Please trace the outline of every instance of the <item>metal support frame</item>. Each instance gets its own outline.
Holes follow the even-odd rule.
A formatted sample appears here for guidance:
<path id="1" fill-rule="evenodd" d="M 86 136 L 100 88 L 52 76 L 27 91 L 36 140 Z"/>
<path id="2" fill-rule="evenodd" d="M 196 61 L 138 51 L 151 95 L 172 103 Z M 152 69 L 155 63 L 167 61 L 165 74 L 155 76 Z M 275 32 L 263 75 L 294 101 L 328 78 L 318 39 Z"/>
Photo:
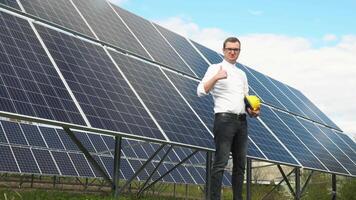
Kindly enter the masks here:
<path id="1" fill-rule="evenodd" d="M 112 185 L 114 199 L 119 197 L 119 188 L 120 170 L 121 150 L 122 146 L 122 137 L 118 136 L 115 136 L 115 144 L 114 161 L 114 165 L 113 178 Z"/>
<path id="2" fill-rule="evenodd" d="M 295 171 L 295 200 L 299 200 L 301 199 L 300 180 L 300 168 L 296 168 Z"/>
<path id="3" fill-rule="evenodd" d="M 312 170 L 308 177 L 303 186 L 301 192 L 301 198 L 305 192 L 307 186 L 310 181 L 313 174 L 314 174 L 314 170 L 313 172 Z"/>
<path id="4" fill-rule="evenodd" d="M 163 149 L 166 144 L 162 144 L 156 151 L 153 155 L 150 156 L 147 160 L 135 173 L 124 185 L 125 186 L 122 186 L 119 192 L 120 193 L 122 193 L 126 188 L 126 187 L 130 185 L 130 184 L 139 174 L 147 165 L 148 164 L 149 164 L 158 153 L 159 152 Z"/>
<path id="5" fill-rule="evenodd" d="M 172 171 L 182 164 L 183 163 L 185 162 L 198 152 L 200 150 L 195 150 L 195 151 L 181 161 L 165 173 L 160 177 L 151 183 L 150 185 L 146 186 L 145 190 L 151 187 L 156 183 L 161 180 L 161 179 L 167 175 Z"/>
<path id="6" fill-rule="evenodd" d="M 101 175 L 105 178 L 104 179 L 112 185 L 113 184 L 110 178 L 104 171 L 102 168 L 97 162 L 90 154 L 88 151 L 75 135 L 70 128 L 63 127 L 64 130 L 83 153 L 88 160 L 100 174 Z"/>
<path id="7" fill-rule="evenodd" d="M 292 186 L 291 185 L 288 179 L 288 178 L 285 174 L 283 170 L 280 165 L 277 165 L 278 168 L 283 177 L 283 178 L 287 185 L 290 191 L 294 197 L 296 196 Z M 294 171 L 296 173 L 295 171 L 298 169 L 296 167 Z"/>
<path id="8" fill-rule="evenodd" d="M 173 146 L 170 146 L 170 147 L 167 151 L 163 156 L 158 164 L 155 168 L 151 173 L 141 188 L 138 192 L 137 196 L 141 196 L 141 195 L 146 189 L 145 187 L 149 181 L 150 181 L 152 177 L 158 169 L 158 168 L 162 163 L 165 159 L 171 150 L 172 150 Z"/>
<path id="9" fill-rule="evenodd" d="M 336 174 L 332 174 L 332 200 L 336 200 L 337 198 L 337 191 L 336 193 L 337 185 Z"/>
<path id="10" fill-rule="evenodd" d="M 211 190 L 210 192 L 211 186 L 211 176 L 212 160 L 212 153 L 211 151 L 207 151 L 206 158 L 206 175 L 205 192 L 205 198 L 206 200 L 210 200 L 210 198 Z"/>
<path id="11" fill-rule="evenodd" d="M 252 172 L 252 160 L 249 158 L 247 158 L 247 166 L 246 171 L 247 169 L 246 178 L 246 200 L 251 200 L 251 188 Z"/>
<path id="12" fill-rule="evenodd" d="M 267 199 L 268 196 L 280 185 L 286 180 L 284 179 L 282 179 L 279 183 L 272 188 L 272 190 L 267 193 L 262 199 L 262 200 Z M 289 172 L 286 176 L 287 177 L 289 177 L 293 172 L 294 174 L 295 169 L 293 169 L 293 170 Z"/>

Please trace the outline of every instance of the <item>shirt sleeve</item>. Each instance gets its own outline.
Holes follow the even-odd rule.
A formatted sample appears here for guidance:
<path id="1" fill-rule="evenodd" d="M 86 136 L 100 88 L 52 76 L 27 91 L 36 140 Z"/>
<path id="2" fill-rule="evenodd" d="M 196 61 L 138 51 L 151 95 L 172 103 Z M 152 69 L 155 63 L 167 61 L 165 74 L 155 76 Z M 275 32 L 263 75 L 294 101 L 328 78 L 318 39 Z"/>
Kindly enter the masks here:
<path id="1" fill-rule="evenodd" d="M 244 89 L 244 94 L 245 96 L 249 95 L 249 87 L 247 78 L 245 72 L 244 75 L 244 80 L 245 78 L 244 82 L 244 86 L 243 91 Z"/>
<path id="2" fill-rule="evenodd" d="M 204 87 L 204 83 L 210 80 L 217 72 L 216 73 L 216 69 L 215 65 L 211 65 L 208 69 L 203 78 L 199 84 L 197 88 L 197 94 L 199 97 L 207 95 L 210 92 L 206 93 Z"/>

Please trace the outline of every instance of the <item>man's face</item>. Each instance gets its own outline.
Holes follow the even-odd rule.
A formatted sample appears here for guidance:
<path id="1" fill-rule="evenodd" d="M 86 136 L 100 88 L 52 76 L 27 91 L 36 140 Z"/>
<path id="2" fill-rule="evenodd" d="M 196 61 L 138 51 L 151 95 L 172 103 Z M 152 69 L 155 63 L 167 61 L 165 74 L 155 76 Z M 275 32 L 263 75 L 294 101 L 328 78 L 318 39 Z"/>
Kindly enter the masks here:
<path id="1" fill-rule="evenodd" d="M 230 63 L 234 64 L 236 61 L 240 53 L 240 43 L 238 42 L 227 42 L 224 49 L 223 50 L 224 55 L 224 59 Z"/>

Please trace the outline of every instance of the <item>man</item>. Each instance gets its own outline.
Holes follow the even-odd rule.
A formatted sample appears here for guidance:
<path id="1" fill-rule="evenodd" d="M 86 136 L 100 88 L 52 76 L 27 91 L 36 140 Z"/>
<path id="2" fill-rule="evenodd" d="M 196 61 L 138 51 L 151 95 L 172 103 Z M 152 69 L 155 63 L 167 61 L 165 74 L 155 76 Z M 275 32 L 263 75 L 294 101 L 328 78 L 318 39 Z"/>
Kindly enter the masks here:
<path id="1" fill-rule="evenodd" d="M 198 96 L 202 96 L 211 93 L 214 100 L 214 110 L 215 116 L 213 132 L 214 136 L 215 148 L 216 149 L 211 174 L 211 181 L 210 196 L 212 200 L 216 200 L 220 199 L 221 188 L 224 169 L 228 162 L 230 152 L 232 152 L 233 162 L 232 182 L 233 196 L 233 200 L 242 200 L 242 190 L 245 170 L 247 147 L 247 130 L 246 111 L 252 117 L 256 117 L 260 114 L 260 110 L 254 111 L 249 108 L 245 109 L 244 97 L 248 95 L 248 84 L 246 75 L 242 70 L 238 69 L 235 65 L 240 53 L 241 47 L 240 41 L 235 37 L 229 37 L 224 41 L 223 46 L 224 60 L 220 63 L 211 65 L 208 69 L 197 89 Z"/>

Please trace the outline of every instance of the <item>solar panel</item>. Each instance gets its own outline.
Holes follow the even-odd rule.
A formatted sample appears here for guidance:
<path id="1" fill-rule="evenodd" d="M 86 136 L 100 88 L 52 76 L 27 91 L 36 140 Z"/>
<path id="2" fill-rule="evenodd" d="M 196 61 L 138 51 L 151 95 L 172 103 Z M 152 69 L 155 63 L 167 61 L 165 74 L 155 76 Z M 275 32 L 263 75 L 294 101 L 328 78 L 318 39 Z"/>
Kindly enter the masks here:
<path id="1" fill-rule="evenodd" d="M 265 123 L 279 139 L 289 150 L 296 158 L 300 162 L 302 166 L 306 168 L 317 169 L 326 171 L 327 170 L 307 148 L 288 128 L 274 113 L 271 108 L 264 107 L 263 111 L 263 115 L 261 115 L 261 118 Z"/>
<path id="2" fill-rule="evenodd" d="M 60 170 L 62 175 L 65 176 L 79 176 L 79 175 L 76 170 L 70 158 L 67 153 L 58 151 L 51 151 L 52 154 Z"/>
<path id="3" fill-rule="evenodd" d="M 210 64 L 214 64 L 222 62 L 223 59 L 222 58 L 218 53 L 198 43 L 191 40 L 190 40 L 194 45 L 200 52 L 210 63 Z"/>
<path id="4" fill-rule="evenodd" d="M 325 124 L 338 130 L 341 130 L 335 123 L 328 118 L 325 114 L 302 93 L 298 90 L 295 89 L 291 87 L 287 87 L 300 99 L 324 122 L 323 124 Z"/>
<path id="5" fill-rule="evenodd" d="M 28 148 L 16 147 L 12 147 L 12 150 L 15 156 L 19 167 L 21 171 L 21 173 L 27 173 L 31 174 L 35 173 L 36 174 L 40 174 L 40 171 L 35 160 L 31 151 L 32 150 Z"/>
<path id="6" fill-rule="evenodd" d="M 0 3 L 7 6 L 20 10 L 21 10 L 16 0 L 0 0 Z"/>
<path id="7" fill-rule="evenodd" d="M 156 24 L 154 24 L 154 25 L 168 41 L 188 65 L 195 73 L 199 78 L 203 78 L 204 75 L 209 65 L 200 55 L 189 42 L 187 39 L 167 29 Z"/>
<path id="8" fill-rule="evenodd" d="M 349 145 L 349 147 L 351 147 L 356 154 L 356 144 L 351 138 L 346 135 L 346 134 L 335 131 L 338 137 L 342 139 L 343 141 Z"/>
<path id="9" fill-rule="evenodd" d="M 275 112 L 279 117 L 295 134 L 308 148 L 324 165 L 329 171 L 343 174 L 347 175 L 348 174 L 345 169 L 341 166 L 329 152 L 327 152 L 325 148 L 321 145 L 318 142 L 297 120 L 294 116 L 278 111 Z"/>
<path id="10" fill-rule="evenodd" d="M 146 52 L 142 47 L 137 40 L 131 33 L 125 25 L 110 6 L 108 2 L 101 0 L 72 0 L 77 7 L 99 39 L 117 47 L 124 49 L 143 57 L 150 59 L 150 58 Z"/>
<path id="11" fill-rule="evenodd" d="M 41 171 L 41 174 L 48 175 L 60 175 L 60 174 L 52 157 L 49 151 L 47 150 L 37 149 L 33 149 L 32 147 L 32 151 L 35 158 Z M 28 162 L 30 162 L 29 160 Z"/>
<path id="12" fill-rule="evenodd" d="M 7 27 L 5 28 L 0 28 L 0 59 L 1 63 L 0 74 L 0 89 L 1 93 L 0 100 L 0 110 L 30 116 L 77 124 L 84 125 L 84 121 L 59 76 L 41 46 L 28 22 L 25 20 L 0 12 L 0 27 Z"/>
<path id="13" fill-rule="evenodd" d="M 177 74 L 177 73 L 172 72 L 168 71 L 165 70 L 165 72 L 170 79 L 177 88 L 179 91 L 189 103 L 199 116 L 204 122 L 207 127 L 209 127 L 210 131 L 214 130 L 213 129 L 214 116 L 213 107 L 214 105 L 212 96 L 198 97 L 196 93 L 197 87 L 199 83 L 199 82 L 196 81 Z"/>
<path id="14" fill-rule="evenodd" d="M 24 145 L 28 145 L 27 140 L 26 140 L 22 131 L 20 127 L 17 123 L 14 122 L 2 121 L 2 126 L 7 137 L 9 143 L 14 144 Z"/>
<path id="15" fill-rule="evenodd" d="M 341 165 L 349 172 L 354 175 L 356 175 L 356 166 L 339 148 L 324 134 L 322 132 L 316 125 L 311 122 L 304 120 L 299 119 L 298 121 L 319 141 L 334 157 L 335 159 L 339 161 L 340 165 Z"/>
<path id="16" fill-rule="evenodd" d="M 52 128 L 46 127 L 39 127 L 42 134 L 45 140 L 48 147 L 49 148 L 61 150 L 63 150 L 65 149 L 63 143 L 59 137 L 56 131 L 57 130 Z"/>
<path id="17" fill-rule="evenodd" d="M 297 97 L 294 94 L 288 87 L 284 84 L 283 83 L 271 78 L 272 77 L 267 77 L 269 80 L 285 94 L 289 97 L 292 102 L 305 114 L 300 115 L 306 117 L 317 122 L 323 123 L 323 121 L 309 108 Z"/>
<path id="18" fill-rule="evenodd" d="M 247 77 L 248 83 L 249 85 L 254 91 L 262 100 L 265 103 L 276 107 L 282 109 L 286 110 L 286 107 L 280 103 L 278 99 L 267 89 L 267 87 L 262 84 L 243 64 L 237 63 L 237 67 L 243 71 L 244 71 Z"/>
<path id="19" fill-rule="evenodd" d="M 343 151 L 343 153 L 347 155 L 354 164 L 356 161 L 356 152 L 349 146 L 340 138 L 339 138 L 335 132 L 330 129 L 323 126 L 318 126 L 322 131 L 338 148 Z"/>
<path id="20" fill-rule="evenodd" d="M 132 91 L 108 56 L 106 54 L 103 48 L 93 44 L 65 34 L 40 26 L 36 26 L 54 59 L 88 119 L 93 127 L 116 131 L 153 138 L 163 139 L 162 133 L 158 129 L 146 111 Z"/>
<path id="21" fill-rule="evenodd" d="M 25 135 L 26 138 L 30 146 L 45 147 L 45 148 L 47 147 L 38 128 L 35 126 L 27 124 L 20 124 L 22 130 Z"/>
<path id="22" fill-rule="evenodd" d="M 0 122 L 0 143 L 8 143 L 7 139 L 6 138 L 5 134 L 3 130 L 3 128 Z"/>
<path id="23" fill-rule="evenodd" d="M 30 0 L 32 1 L 24 0 L 20 0 L 20 1 L 26 12 L 33 15 L 59 25 L 73 30 L 86 35 L 90 37 L 95 38 L 95 37 L 79 14 L 76 10 L 71 1 L 65 0 Z"/>
<path id="24" fill-rule="evenodd" d="M 259 120 L 247 117 L 248 123 L 248 132 L 249 136 L 255 143 L 260 149 L 267 158 L 269 160 L 290 165 L 299 166 L 298 162 L 293 158 L 290 154 L 271 134 L 262 124 Z M 264 109 L 263 107 L 262 110 Z"/>
<path id="25" fill-rule="evenodd" d="M 301 116 L 305 116 L 305 115 L 285 94 L 268 79 L 265 75 L 246 66 L 244 66 L 263 86 L 265 86 L 266 89 L 271 92 L 276 99 L 286 108 L 286 110 L 295 114 L 297 114 Z M 278 102 L 277 104 L 274 102 L 268 102 L 270 103 L 273 105 L 274 105 L 278 106 Z M 278 107 L 281 109 L 283 109 L 283 107 Z"/>
<path id="26" fill-rule="evenodd" d="M 68 153 L 79 175 L 79 176 L 84 177 L 95 177 L 93 172 L 89 165 L 89 164 L 83 154 L 73 153 Z"/>
<path id="27" fill-rule="evenodd" d="M 209 133 L 176 91 L 172 85 L 162 73 L 159 68 L 149 64 L 123 55 L 112 51 L 110 52 L 117 64 L 118 64 L 129 81 L 135 89 L 164 131 L 167 136 L 171 141 L 203 147 L 213 148 L 213 144 L 212 137 Z"/>
<path id="28" fill-rule="evenodd" d="M 2 162 L 0 162 L 0 171 L 3 172 L 20 172 L 16 161 L 13 155 L 12 151 L 9 146 L 4 145 L 0 145 L 0 158 Z"/>
<path id="29" fill-rule="evenodd" d="M 247 157 L 253 158 L 257 158 L 265 160 L 267 159 L 257 147 L 250 139 L 250 137 L 248 141 Z"/>
<path id="30" fill-rule="evenodd" d="M 150 22 L 142 18 L 127 11 L 116 6 L 112 5 L 116 11 L 129 27 L 138 39 L 143 45 L 152 57 L 156 61 L 176 70 L 177 70 L 192 76 L 196 76 L 192 72 L 175 51 L 174 51 Z"/>

